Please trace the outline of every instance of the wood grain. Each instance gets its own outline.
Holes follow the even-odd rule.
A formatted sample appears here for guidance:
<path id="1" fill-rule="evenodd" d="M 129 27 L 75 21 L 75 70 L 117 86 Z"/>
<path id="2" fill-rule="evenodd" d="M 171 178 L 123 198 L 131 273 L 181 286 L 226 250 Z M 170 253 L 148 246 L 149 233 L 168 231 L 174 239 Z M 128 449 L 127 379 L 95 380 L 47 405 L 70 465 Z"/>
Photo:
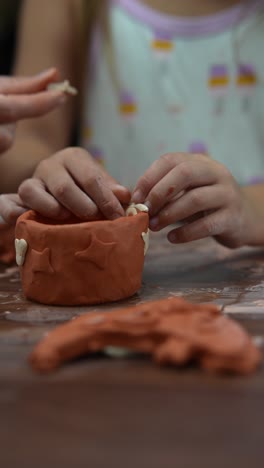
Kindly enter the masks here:
<path id="1" fill-rule="evenodd" d="M 90 310 L 100 308 L 70 308 L 48 307 L 26 301 L 22 295 L 18 271 L 0 266 L 0 466 L 4 468 L 85 467 L 132 468 L 136 467 L 159 468 L 254 468 L 263 466 L 264 448 L 263 414 L 264 396 L 264 369 L 251 378 L 232 378 L 211 376 L 192 368 L 182 370 L 157 368 L 146 359 L 111 360 L 101 356 L 95 356 L 72 363 L 51 376 L 41 377 L 33 374 L 27 364 L 27 355 L 43 334 L 57 324 Z M 171 246 L 163 235 L 155 235 L 146 262 L 142 291 L 125 303 L 133 304 L 150 299 L 179 295 L 195 302 L 215 302 L 225 306 L 225 311 L 244 324 L 252 335 L 264 337 L 264 251 L 249 250 L 229 251 L 210 241 L 198 242 L 183 246 Z M 123 306 L 125 302 L 99 307 L 107 312 L 113 308 Z"/>

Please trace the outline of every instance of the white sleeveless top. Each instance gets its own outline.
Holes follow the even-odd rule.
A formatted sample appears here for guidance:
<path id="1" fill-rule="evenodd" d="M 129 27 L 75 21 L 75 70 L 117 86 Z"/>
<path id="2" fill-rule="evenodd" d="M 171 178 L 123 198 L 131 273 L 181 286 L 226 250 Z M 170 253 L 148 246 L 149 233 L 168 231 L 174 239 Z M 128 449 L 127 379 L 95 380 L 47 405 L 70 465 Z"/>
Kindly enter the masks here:
<path id="1" fill-rule="evenodd" d="M 112 49 L 114 57 L 112 64 L 98 36 L 94 41 L 96 52 L 93 62 L 93 77 L 87 84 L 90 90 L 85 107 L 84 126 L 82 134 L 82 144 L 119 182 L 132 189 L 139 178 L 155 159 L 168 152 L 200 152 L 207 153 L 227 166 L 241 185 L 264 181 L 264 0 L 251 0 L 217 14 L 193 19 L 172 17 L 157 12 L 146 6 L 138 0 L 112 0 L 110 7 L 109 18 L 112 34 Z"/>

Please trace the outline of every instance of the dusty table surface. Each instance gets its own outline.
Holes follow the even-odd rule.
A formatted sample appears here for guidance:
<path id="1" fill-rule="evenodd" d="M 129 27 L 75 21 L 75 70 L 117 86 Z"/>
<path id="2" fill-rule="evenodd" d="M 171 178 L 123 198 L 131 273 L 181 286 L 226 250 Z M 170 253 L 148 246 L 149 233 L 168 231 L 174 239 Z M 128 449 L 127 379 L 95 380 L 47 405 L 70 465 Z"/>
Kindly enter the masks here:
<path id="1" fill-rule="evenodd" d="M 49 330 L 57 324 L 90 310 L 101 309 L 84 307 L 64 308 L 43 306 L 23 300 L 18 269 L 0 266 L 0 467 L 53 468 L 101 467 L 114 468 L 146 467 L 151 468 L 238 468 L 264 467 L 264 432 L 263 428 L 264 386 L 264 368 L 250 378 L 212 376 L 193 368 L 182 370 L 155 367 L 148 359 L 113 360 L 100 356 L 85 358 L 68 365 L 53 375 L 44 377 L 33 374 L 27 363 L 27 357 L 34 344 Z M 225 306 L 225 312 L 242 323 L 253 336 L 264 337 L 264 251 L 245 249 L 233 252 L 223 248 L 211 241 L 199 242 L 183 246 L 171 246 L 164 236 L 156 235 L 152 240 L 152 245 L 146 261 L 142 291 L 125 303 L 132 304 L 147 300 L 172 296 L 182 296 L 195 302 L 215 302 Z M 101 307 L 107 312 L 110 308 L 123 306 L 125 302 Z"/>

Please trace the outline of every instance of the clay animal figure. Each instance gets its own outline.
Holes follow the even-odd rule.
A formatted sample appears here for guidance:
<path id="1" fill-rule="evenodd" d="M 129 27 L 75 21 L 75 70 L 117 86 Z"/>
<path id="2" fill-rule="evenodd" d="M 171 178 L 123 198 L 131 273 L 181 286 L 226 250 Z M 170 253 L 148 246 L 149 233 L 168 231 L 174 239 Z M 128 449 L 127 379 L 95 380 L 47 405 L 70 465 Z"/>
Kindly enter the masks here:
<path id="1" fill-rule="evenodd" d="M 110 348 L 113 354 L 122 354 L 126 349 L 149 355 L 158 365 L 168 365 L 183 366 L 193 361 L 203 369 L 209 372 L 226 373 L 246 375 L 255 372 L 261 361 L 261 353 L 247 333 L 239 324 L 222 314 L 218 306 L 211 304 L 192 304 L 180 298 L 172 298 L 163 300 L 150 302 L 106 313 L 105 312 L 87 313 L 53 330 L 36 346 L 30 357 L 30 363 L 34 370 L 41 372 L 49 372 L 59 367 L 64 363 L 80 356 Z"/>

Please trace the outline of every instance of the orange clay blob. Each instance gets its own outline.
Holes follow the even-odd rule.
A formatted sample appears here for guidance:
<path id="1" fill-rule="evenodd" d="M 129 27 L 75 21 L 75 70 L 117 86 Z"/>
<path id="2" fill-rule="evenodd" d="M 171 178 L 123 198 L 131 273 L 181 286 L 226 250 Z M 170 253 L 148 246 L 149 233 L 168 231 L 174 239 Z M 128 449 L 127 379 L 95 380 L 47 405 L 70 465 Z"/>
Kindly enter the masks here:
<path id="1" fill-rule="evenodd" d="M 154 361 L 161 365 L 171 364 L 178 366 L 182 366 L 194 361 L 203 369 L 210 372 L 227 373 L 246 375 L 255 372 L 261 361 L 261 354 L 245 330 L 236 322 L 221 314 L 217 306 L 206 304 L 192 304 L 180 298 L 172 298 L 143 304 L 106 313 L 88 313 L 55 329 L 44 338 L 36 347 L 30 357 L 30 362 L 35 371 L 46 372 L 54 370 L 64 363 L 74 358 L 111 347 L 131 350 L 151 355 Z"/>

